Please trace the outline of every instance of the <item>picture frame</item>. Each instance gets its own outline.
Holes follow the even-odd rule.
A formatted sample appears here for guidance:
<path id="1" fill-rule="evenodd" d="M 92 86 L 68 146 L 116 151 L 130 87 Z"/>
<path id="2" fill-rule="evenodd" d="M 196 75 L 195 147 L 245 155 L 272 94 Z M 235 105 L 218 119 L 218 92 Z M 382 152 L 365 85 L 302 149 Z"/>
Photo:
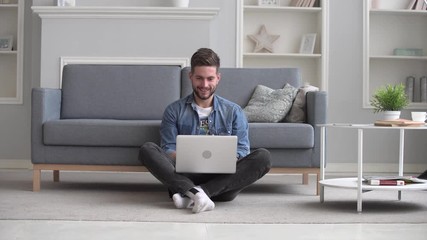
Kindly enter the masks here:
<path id="1" fill-rule="evenodd" d="M 313 54 L 314 52 L 315 43 L 316 39 L 316 33 L 310 33 L 308 34 L 304 34 L 302 38 L 300 46 L 299 53 L 306 54 Z"/>
<path id="2" fill-rule="evenodd" d="M 280 0 L 258 0 L 258 6 L 280 6 Z"/>
<path id="3" fill-rule="evenodd" d="M 0 37 L 0 51 L 12 51 L 13 47 L 13 36 L 7 36 L 3 37 Z"/>

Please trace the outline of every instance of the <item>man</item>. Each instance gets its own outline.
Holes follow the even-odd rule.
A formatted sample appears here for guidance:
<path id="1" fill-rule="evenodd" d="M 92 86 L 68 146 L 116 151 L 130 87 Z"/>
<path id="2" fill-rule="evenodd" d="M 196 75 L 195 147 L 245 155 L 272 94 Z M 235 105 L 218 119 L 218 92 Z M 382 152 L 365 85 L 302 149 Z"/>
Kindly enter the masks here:
<path id="1" fill-rule="evenodd" d="M 165 110 L 160 128 L 161 142 L 161 147 L 151 142 L 146 143 L 141 147 L 139 159 L 156 178 L 168 187 L 174 203 L 177 208 L 191 208 L 194 213 L 213 210 L 215 206 L 214 201 L 232 201 L 240 191 L 265 175 L 270 170 L 270 153 L 265 149 L 258 149 L 250 153 L 250 148 L 248 136 L 248 123 L 241 107 L 234 103 L 214 94 L 220 79 L 219 69 L 221 61 L 215 52 L 207 48 L 201 48 L 191 57 L 191 70 L 189 74 L 192 83 L 193 93 L 169 105 Z M 175 172 L 176 140 L 176 135 L 198 135 L 196 134 L 223 135 L 236 135 L 238 139 L 237 161 L 236 172 L 232 174 L 181 174 Z"/>

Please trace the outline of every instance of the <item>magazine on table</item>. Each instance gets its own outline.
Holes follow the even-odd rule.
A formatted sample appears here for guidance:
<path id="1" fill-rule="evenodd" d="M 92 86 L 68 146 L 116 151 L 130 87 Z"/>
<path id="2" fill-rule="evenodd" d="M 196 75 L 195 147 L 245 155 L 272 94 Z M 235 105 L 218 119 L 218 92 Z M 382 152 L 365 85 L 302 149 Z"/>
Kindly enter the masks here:
<path id="1" fill-rule="evenodd" d="M 364 176 L 363 178 L 365 183 L 369 185 L 383 185 L 396 186 L 400 186 L 409 184 L 426 183 L 427 183 L 427 179 L 423 179 L 412 176 Z"/>

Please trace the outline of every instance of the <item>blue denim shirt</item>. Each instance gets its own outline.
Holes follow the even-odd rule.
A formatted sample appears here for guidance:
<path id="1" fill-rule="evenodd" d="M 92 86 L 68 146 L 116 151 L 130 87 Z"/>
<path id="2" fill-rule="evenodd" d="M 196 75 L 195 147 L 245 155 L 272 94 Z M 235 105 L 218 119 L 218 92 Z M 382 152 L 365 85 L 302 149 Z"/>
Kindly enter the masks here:
<path id="1" fill-rule="evenodd" d="M 196 108 L 193 94 L 190 95 L 172 103 L 165 109 L 160 129 L 161 141 L 161 147 L 168 153 L 176 152 L 176 135 L 199 135 L 200 123 L 198 114 Z M 237 158 L 239 159 L 249 154 L 250 146 L 248 135 L 248 123 L 245 114 L 240 106 L 230 101 L 216 95 L 214 94 L 212 111 L 208 118 L 209 128 L 210 134 L 217 135 L 236 135 L 238 138 Z"/>

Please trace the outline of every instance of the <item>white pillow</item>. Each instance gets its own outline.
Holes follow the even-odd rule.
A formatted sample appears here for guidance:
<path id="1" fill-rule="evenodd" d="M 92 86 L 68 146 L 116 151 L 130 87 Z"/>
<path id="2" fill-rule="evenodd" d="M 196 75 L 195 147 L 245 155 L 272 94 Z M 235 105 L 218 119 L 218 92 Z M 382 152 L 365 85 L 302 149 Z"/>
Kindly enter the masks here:
<path id="1" fill-rule="evenodd" d="M 262 85 L 258 85 L 255 90 L 248 104 L 244 109 L 246 115 L 249 122 L 279 122 L 284 119 L 291 107 L 295 97 L 298 89 L 288 84 L 284 88 L 275 90 L 268 87 Z"/>
<path id="2" fill-rule="evenodd" d="M 315 91 L 319 91 L 319 88 L 307 84 L 304 86 L 299 88 L 293 104 L 290 110 L 285 119 L 286 123 L 287 122 L 301 123 L 306 122 L 306 96 L 307 92 Z"/>

